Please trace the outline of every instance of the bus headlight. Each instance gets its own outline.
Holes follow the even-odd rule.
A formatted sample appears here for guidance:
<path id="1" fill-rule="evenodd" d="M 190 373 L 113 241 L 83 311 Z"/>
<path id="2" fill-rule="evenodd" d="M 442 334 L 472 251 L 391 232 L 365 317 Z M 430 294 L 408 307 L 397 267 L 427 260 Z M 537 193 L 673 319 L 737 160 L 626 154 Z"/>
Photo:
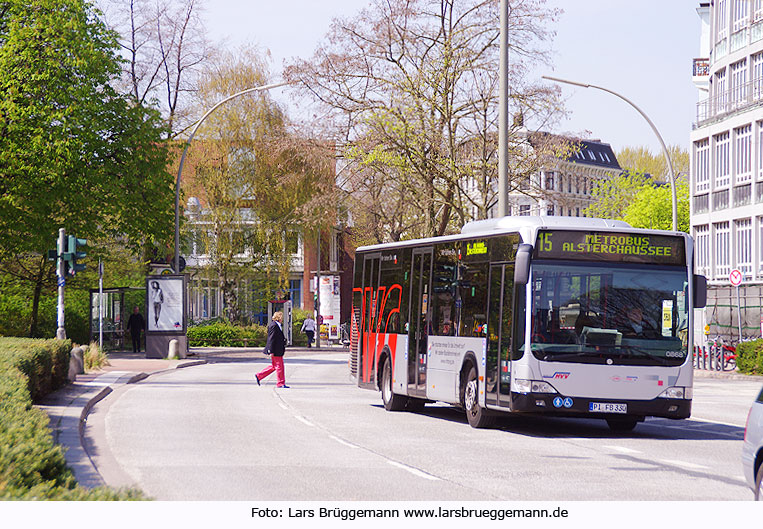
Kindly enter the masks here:
<path id="1" fill-rule="evenodd" d="M 557 391 L 548 383 L 541 381 L 521 379 L 514 379 L 513 391 L 521 393 L 557 393 Z"/>
<path id="2" fill-rule="evenodd" d="M 660 396 L 660 398 L 681 399 L 692 399 L 693 395 L 692 388 L 678 387 L 668 387 Z"/>

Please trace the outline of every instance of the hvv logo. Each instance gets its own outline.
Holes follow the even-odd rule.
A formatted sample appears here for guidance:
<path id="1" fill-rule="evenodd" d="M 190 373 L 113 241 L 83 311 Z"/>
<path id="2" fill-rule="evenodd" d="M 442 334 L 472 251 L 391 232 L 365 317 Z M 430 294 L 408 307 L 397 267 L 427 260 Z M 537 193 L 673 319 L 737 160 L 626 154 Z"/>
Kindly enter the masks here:
<path id="1" fill-rule="evenodd" d="M 570 372 L 555 372 L 554 374 L 549 376 L 545 375 L 544 374 L 543 378 L 550 379 L 566 379 L 570 376 Z"/>

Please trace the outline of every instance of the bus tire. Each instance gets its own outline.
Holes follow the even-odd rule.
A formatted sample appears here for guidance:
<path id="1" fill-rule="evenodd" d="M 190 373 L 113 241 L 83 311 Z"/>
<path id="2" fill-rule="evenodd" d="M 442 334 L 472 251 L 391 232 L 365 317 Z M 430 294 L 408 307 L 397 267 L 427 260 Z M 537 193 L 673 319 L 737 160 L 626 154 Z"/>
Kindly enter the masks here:
<path id="1" fill-rule="evenodd" d="M 472 428 L 486 428 L 492 424 L 494 417 L 489 415 L 486 409 L 482 408 L 479 404 L 479 382 L 477 376 L 477 370 L 473 365 L 468 370 L 465 383 L 463 386 L 463 395 L 462 399 L 468 422 Z"/>
<path id="2" fill-rule="evenodd" d="M 763 464 L 761 464 L 757 471 L 755 485 L 754 497 L 755 501 L 763 501 Z"/>
<path id="3" fill-rule="evenodd" d="M 637 424 L 639 420 L 635 417 L 628 416 L 624 417 L 612 418 L 607 418 L 606 421 L 609 427 L 612 431 L 619 432 L 628 432 L 633 430 Z"/>
<path id="4" fill-rule="evenodd" d="M 414 398 L 409 398 L 406 405 L 406 410 L 412 412 L 421 412 L 424 410 L 426 401 L 424 399 Z"/>
<path id="5" fill-rule="evenodd" d="M 404 410 L 408 399 L 406 397 L 392 393 L 392 373 L 391 360 L 389 356 L 386 356 L 382 370 L 381 390 L 384 407 L 387 411 L 400 411 Z"/>

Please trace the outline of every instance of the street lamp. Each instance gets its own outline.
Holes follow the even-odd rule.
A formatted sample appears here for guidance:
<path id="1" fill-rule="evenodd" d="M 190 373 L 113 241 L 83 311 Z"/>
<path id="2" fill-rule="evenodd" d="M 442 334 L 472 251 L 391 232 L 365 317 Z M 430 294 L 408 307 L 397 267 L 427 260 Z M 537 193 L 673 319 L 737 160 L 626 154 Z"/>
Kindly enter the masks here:
<path id="1" fill-rule="evenodd" d="M 672 162 L 668 151 L 662 138 L 654 124 L 644 112 L 636 105 L 631 101 L 622 95 L 604 87 L 588 84 L 576 82 L 548 76 L 542 76 L 542 78 L 551 81 L 587 88 L 595 88 L 609 93 L 618 97 L 626 102 L 636 109 L 648 123 L 657 137 L 662 149 L 664 155 L 668 163 L 669 172 L 672 196 L 672 227 L 673 231 L 677 231 L 677 200 L 675 178 Z"/>
<path id="2" fill-rule="evenodd" d="M 175 273 L 180 273 L 180 246 L 179 223 L 180 215 L 179 211 L 181 176 L 185 158 L 189 147 L 197 131 L 202 123 L 220 106 L 229 101 L 242 95 L 254 92 L 264 91 L 290 84 L 289 82 L 281 82 L 252 88 L 241 91 L 222 100 L 208 110 L 196 124 L 188 138 L 181 157 L 176 183 L 175 212 L 175 240 L 174 267 Z"/>

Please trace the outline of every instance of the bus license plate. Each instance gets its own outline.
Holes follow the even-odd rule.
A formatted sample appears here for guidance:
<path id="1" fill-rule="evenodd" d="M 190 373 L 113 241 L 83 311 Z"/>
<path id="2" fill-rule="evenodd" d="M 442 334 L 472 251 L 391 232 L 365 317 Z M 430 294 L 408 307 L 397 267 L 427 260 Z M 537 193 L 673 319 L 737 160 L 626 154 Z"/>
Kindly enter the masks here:
<path id="1" fill-rule="evenodd" d="M 627 414 L 627 404 L 621 403 L 589 403 L 589 411 L 592 412 L 619 413 Z"/>

